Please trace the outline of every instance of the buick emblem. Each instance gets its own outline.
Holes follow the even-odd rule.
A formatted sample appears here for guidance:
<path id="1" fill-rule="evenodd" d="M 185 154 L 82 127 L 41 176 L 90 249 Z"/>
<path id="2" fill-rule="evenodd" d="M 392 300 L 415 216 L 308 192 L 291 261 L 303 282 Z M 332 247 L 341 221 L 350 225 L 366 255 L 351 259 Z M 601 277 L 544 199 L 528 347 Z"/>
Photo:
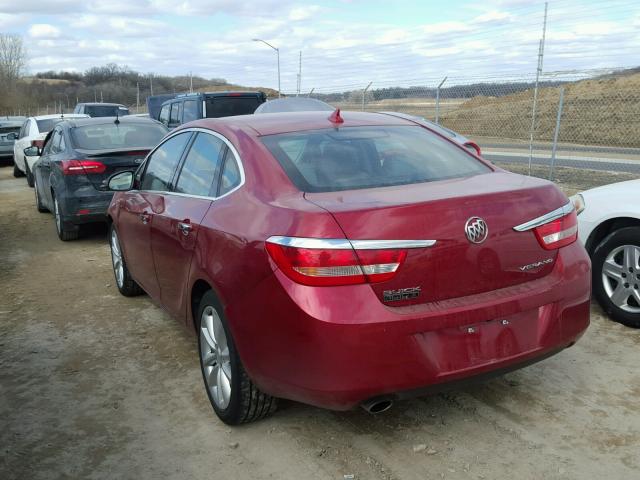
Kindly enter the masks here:
<path id="1" fill-rule="evenodd" d="M 488 227 L 486 223 L 482 218 L 478 217 L 471 217 L 466 221 L 465 228 L 465 233 L 468 240 L 472 243 L 479 244 L 485 241 L 488 236 Z"/>

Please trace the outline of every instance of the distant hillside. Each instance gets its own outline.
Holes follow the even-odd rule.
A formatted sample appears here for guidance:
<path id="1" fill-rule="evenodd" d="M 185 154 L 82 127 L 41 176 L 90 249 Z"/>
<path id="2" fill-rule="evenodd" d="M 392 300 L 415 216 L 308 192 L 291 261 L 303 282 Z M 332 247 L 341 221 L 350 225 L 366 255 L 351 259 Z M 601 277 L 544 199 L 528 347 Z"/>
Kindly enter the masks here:
<path id="1" fill-rule="evenodd" d="M 564 84 L 564 106 L 561 121 L 560 140 L 595 145 L 629 147 L 640 147 L 640 72 L 585 80 Z M 441 117 L 443 125 L 471 136 L 494 137 L 520 139 L 528 138 L 531 121 L 532 89 L 517 93 L 498 97 L 479 95 L 447 109 Z M 546 87 L 539 90 L 538 111 L 535 138 L 539 140 L 551 140 L 554 132 L 559 98 L 559 88 Z"/>

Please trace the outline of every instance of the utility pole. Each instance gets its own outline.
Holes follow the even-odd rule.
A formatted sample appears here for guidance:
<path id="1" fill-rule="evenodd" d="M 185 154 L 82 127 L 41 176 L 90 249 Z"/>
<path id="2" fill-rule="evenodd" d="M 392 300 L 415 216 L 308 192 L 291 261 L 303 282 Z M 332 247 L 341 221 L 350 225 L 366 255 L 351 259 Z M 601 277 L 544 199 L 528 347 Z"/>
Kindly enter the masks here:
<path id="1" fill-rule="evenodd" d="M 193 78 L 191 70 L 190 73 L 190 93 L 193 93 Z"/>
<path id="2" fill-rule="evenodd" d="M 548 2 L 545 2 L 544 16 L 542 37 L 539 44 L 538 62 L 537 66 L 532 109 L 532 119 L 530 133 L 528 169 L 528 174 L 531 175 L 533 151 L 533 143 L 535 127 L 537 105 L 537 101 L 539 85 L 539 78 L 542 72 L 546 31 L 547 22 Z"/>
<path id="3" fill-rule="evenodd" d="M 153 95 L 153 88 L 152 75 L 154 74 L 149 74 L 150 86 L 150 95 Z"/>
<path id="4" fill-rule="evenodd" d="M 140 113 L 139 110 L 140 99 L 140 95 L 139 82 L 137 82 L 137 86 L 136 101 L 136 113 Z"/>
<path id="5" fill-rule="evenodd" d="M 101 89 L 100 92 L 101 103 L 103 103 L 103 93 Z"/>
<path id="6" fill-rule="evenodd" d="M 301 91 L 301 80 L 302 60 L 302 53 L 300 50 L 299 55 L 299 71 L 297 77 L 297 89 L 296 96 L 299 96 Z"/>
<path id="7" fill-rule="evenodd" d="M 94 88 L 94 102 L 97 103 L 97 89 Z"/>

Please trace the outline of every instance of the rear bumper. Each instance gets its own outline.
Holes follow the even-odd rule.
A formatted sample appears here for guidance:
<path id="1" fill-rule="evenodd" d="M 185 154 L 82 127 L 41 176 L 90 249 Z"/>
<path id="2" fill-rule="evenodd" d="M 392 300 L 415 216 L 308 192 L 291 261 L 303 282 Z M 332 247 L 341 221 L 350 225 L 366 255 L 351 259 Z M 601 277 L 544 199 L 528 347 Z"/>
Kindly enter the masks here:
<path id="1" fill-rule="evenodd" d="M 265 391 L 273 395 L 336 410 L 348 409 L 368 399 L 380 397 L 401 397 L 441 390 L 454 383 L 498 374 L 529 364 L 553 354 L 574 343 L 588 327 L 590 302 L 590 262 L 582 246 L 576 243 L 560 250 L 553 272 L 545 277 L 528 283 L 491 292 L 417 306 L 391 308 L 382 304 L 368 285 L 322 288 L 296 285 L 278 271 L 259 285 L 241 304 L 227 306 L 227 313 L 237 346 L 249 375 Z"/>
<path id="2" fill-rule="evenodd" d="M 107 210 L 113 196 L 113 192 L 101 192 L 92 187 L 85 187 L 71 192 L 67 191 L 59 195 L 58 199 L 61 207 L 63 221 L 69 226 L 106 221 L 106 216 Z"/>

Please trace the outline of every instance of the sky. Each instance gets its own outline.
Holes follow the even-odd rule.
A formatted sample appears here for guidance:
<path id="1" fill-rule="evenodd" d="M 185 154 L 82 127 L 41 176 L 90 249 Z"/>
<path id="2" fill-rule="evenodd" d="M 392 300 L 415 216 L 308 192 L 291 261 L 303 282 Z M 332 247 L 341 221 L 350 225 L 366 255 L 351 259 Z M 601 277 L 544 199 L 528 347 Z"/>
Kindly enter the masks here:
<path id="1" fill-rule="evenodd" d="M 263 39 L 279 49 L 282 92 L 296 92 L 299 57 L 302 51 L 301 91 L 327 92 L 361 88 L 373 81 L 373 88 L 419 85 L 436 86 L 445 75 L 449 84 L 497 79 L 531 79 L 535 74 L 544 15 L 544 2 L 525 0 L 453 0 L 441 1 L 395 0 L 333 0 L 304 2 L 299 0 L 0 0 L 0 32 L 23 35 L 28 54 L 28 72 L 52 70 L 79 71 L 112 62 L 146 73 L 177 75 L 193 74 L 207 78 L 223 78 L 234 84 L 278 88 L 277 52 L 252 38 Z M 567 72 L 640 66 L 640 0 L 549 0 L 543 72 Z"/>

